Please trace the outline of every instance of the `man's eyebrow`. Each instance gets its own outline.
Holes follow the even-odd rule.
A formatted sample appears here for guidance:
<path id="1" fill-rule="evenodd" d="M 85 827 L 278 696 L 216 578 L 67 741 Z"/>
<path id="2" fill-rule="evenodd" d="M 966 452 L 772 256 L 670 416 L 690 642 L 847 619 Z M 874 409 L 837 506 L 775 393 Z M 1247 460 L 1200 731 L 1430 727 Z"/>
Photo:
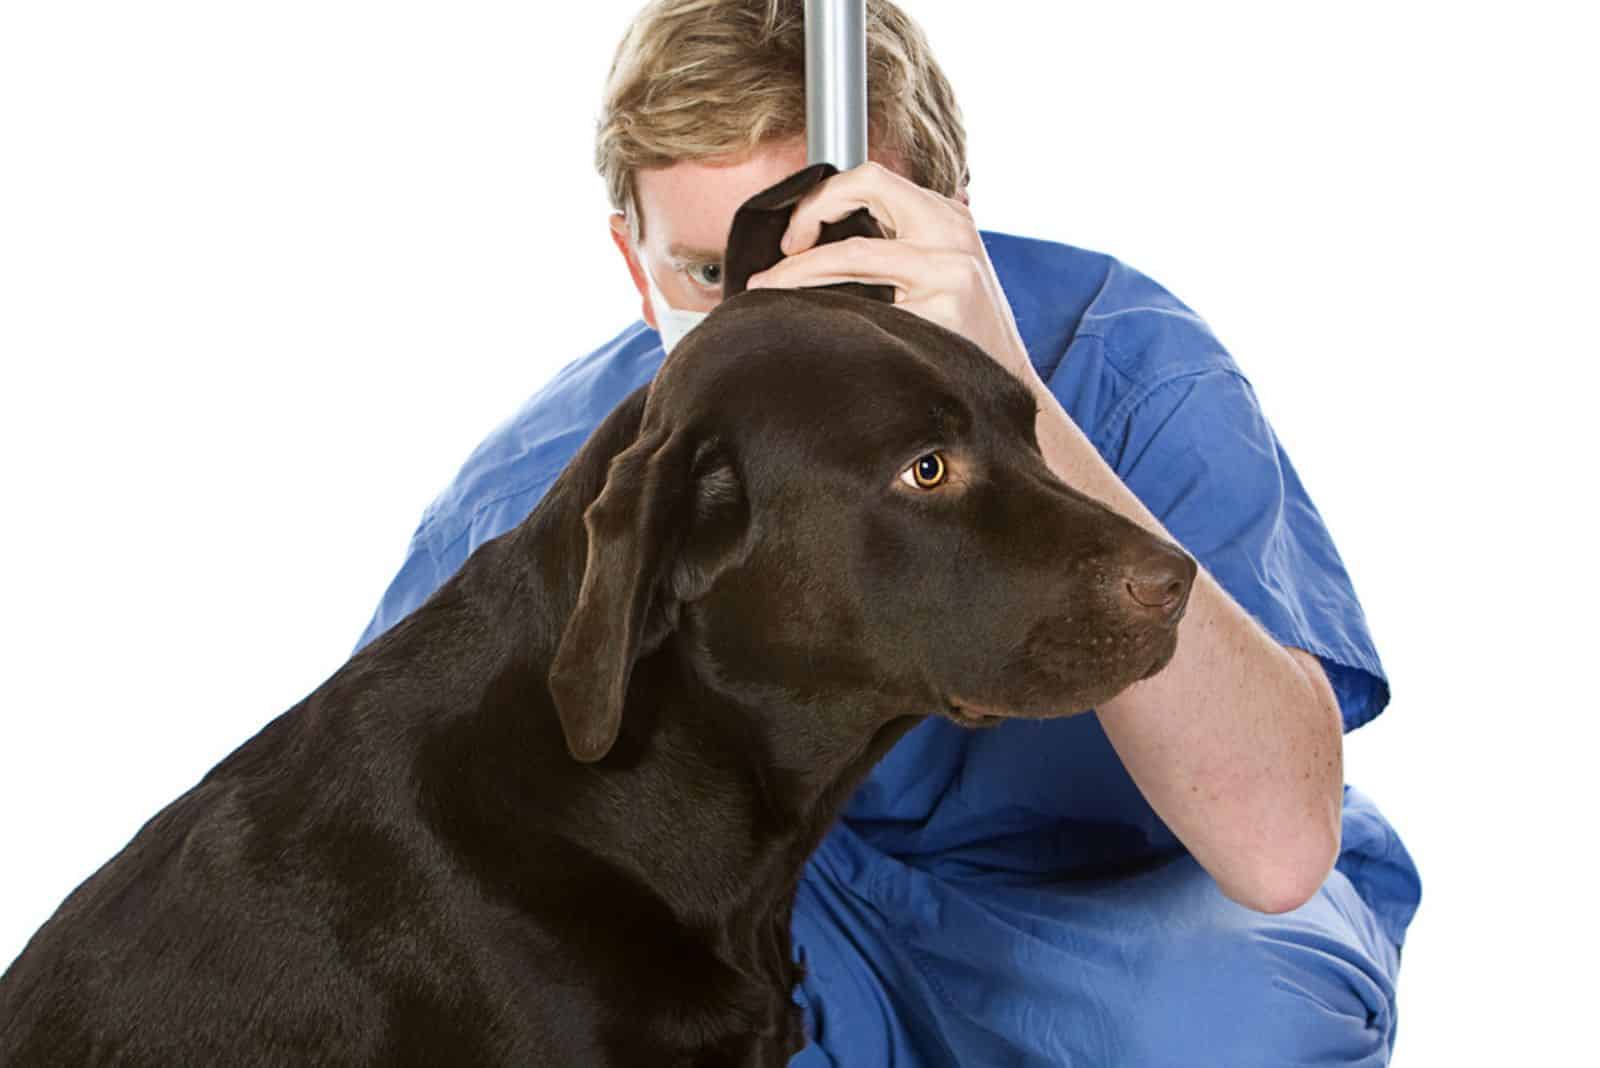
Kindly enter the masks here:
<path id="1" fill-rule="evenodd" d="M 668 250 L 669 256 L 678 261 L 702 263 L 709 262 L 720 262 L 724 255 L 724 249 L 714 249 L 698 248 L 678 243 L 672 243 Z"/>

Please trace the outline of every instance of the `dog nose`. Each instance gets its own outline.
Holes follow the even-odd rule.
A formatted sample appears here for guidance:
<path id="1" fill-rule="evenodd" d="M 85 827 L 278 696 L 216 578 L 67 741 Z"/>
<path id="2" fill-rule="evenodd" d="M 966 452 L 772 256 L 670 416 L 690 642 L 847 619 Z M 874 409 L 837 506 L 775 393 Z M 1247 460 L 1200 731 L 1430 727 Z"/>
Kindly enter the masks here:
<path id="1" fill-rule="evenodd" d="M 1180 615 L 1185 605 L 1198 567 L 1188 554 L 1157 542 L 1126 566 L 1124 586 L 1135 612 L 1142 615 L 1156 615 L 1170 621 Z"/>

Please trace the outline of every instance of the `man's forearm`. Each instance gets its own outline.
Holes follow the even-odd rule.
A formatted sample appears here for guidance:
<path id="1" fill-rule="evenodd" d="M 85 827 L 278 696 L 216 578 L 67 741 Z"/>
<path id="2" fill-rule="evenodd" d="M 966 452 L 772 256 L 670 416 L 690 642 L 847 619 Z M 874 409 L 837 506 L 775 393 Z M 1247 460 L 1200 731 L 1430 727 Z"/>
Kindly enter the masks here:
<path id="1" fill-rule="evenodd" d="M 1158 675 L 1134 685 L 1096 710 L 1106 733 L 1145 798 L 1230 898 L 1261 911 L 1282 912 L 1305 902 L 1325 880 L 1339 849 L 1342 797 L 1342 723 L 1335 698 L 1319 662 L 1308 652 L 1279 645 L 1201 566 L 1180 628 L 1176 656 Z M 1176 540 L 1118 478 L 1031 368 L 1021 375 L 1039 400 L 1037 433 L 1046 462 L 1062 480 L 1168 540 Z"/>

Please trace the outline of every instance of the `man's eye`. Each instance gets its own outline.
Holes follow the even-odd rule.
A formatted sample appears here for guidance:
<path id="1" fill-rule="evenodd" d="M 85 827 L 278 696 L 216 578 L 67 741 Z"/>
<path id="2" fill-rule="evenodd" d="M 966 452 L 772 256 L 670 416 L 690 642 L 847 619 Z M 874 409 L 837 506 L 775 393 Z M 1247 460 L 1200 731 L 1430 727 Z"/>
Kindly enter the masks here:
<path id="1" fill-rule="evenodd" d="M 693 264 L 687 268 L 687 272 L 695 282 L 702 286 L 710 288 L 720 287 L 722 283 L 722 265 L 718 263 Z"/>

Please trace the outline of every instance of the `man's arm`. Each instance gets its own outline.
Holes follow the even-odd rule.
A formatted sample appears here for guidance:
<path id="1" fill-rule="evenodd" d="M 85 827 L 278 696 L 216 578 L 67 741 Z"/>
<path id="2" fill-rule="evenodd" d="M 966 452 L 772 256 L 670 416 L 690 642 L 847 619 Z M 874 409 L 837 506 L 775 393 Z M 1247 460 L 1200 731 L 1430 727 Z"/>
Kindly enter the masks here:
<path id="1" fill-rule="evenodd" d="M 1305 903 L 1326 878 L 1339 852 L 1342 803 L 1342 719 L 1322 664 L 1309 652 L 1278 644 L 1201 566 L 1180 629 L 1176 655 L 1162 672 L 1133 686 L 1096 710 L 1106 733 L 1144 797 L 1231 899 L 1261 912 L 1283 912 Z M 1022 376 L 1039 401 L 1038 436 L 1046 462 L 1061 479 L 1161 536 L 1178 541 L 1117 476 L 1030 366 Z"/>
<path id="2" fill-rule="evenodd" d="M 1310 899 L 1337 858 L 1342 821 L 1342 716 L 1322 666 L 1278 643 L 1209 574 L 1202 559 L 1174 658 L 1163 671 L 1097 709 L 1105 731 L 1146 800 L 1232 899 L 1262 911 L 1286 911 Z M 1062 480 L 1201 557 L 1155 518 L 1066 414 L 1033 365 L 964 193 L 958 201 L 931 191 L 871 160 L 821 183 L 796 206 L 785 236 L 786 258 L 748 280 L 751 289 L 854 281 L 895 286 L 898 306 L 962 334 L 1023 381 L 1039 400 L 1038 437 L 1047 463 Z M 1270 457 L 1253 471 L 1191 480 L 1208 505 L 1245 525 L 1284 498 L 1267 495 L 1235 502 L 1234 493 L 1265 474 Z M 854 238 L 816 246 L 822 221 L 840 219 L 863 205 L 888 226 L 892 239 Z M 1206 468 L 1202 433 L 1179 445 L 1189 461 L 1188 476 Z M 1262 439 L 1233 441 L 1246 458 L 1262 459 Z M 1278 619 L 1279 632 L 1304 629 Z M 1236 559 L 1238 544 L 1221 555 Z M 1235 414 L 1254 414 L 1246 403 Z"/>

